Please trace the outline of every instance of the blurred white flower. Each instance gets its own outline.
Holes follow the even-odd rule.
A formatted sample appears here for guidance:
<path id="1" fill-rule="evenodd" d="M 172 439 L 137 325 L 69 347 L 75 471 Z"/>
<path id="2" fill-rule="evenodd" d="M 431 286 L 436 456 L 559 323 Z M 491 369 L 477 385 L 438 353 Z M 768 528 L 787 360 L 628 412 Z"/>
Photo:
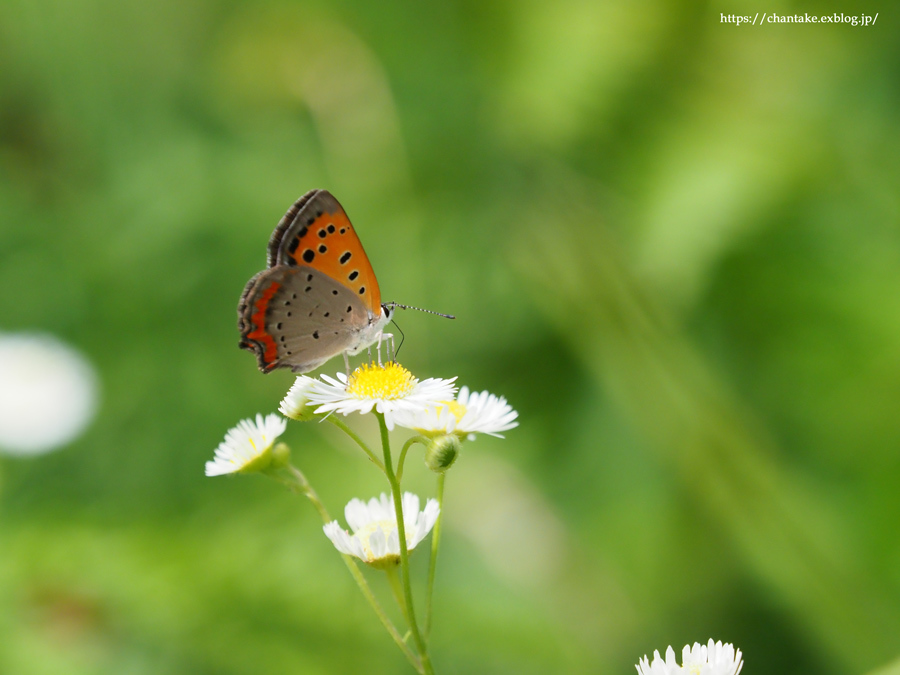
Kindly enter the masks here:
<path id="1" fill-rule="evenodd" d="M 518 413 L 507 403 L 506 399 L 487 392 L 471 392 L 464 385 L 455 400 L 443 400 L 437 405 L 422 409 L 398 412 L 395 416 L 396 425 L 414 429 L 426 435 L 454 433 L 464 439 L 473 440 L 479 432 L 503 438 L 500 432 L 519 426 L 516 420 Z"/>
<path id="2" fill-rule="evenodd" d="M 353 412 L 364 414 L 374 410 L 384 414 L 387 428 L 394 429 L 394 418 L 398 413 L 420 411 L 443 400 L 452 399 L 455 391 L 453 384 L 455 378 L 449 379 L 431 378 L 420 381 L 399 364 L 391 362 L 382 365 L 364 365 L 358 368 L 348 377 L 342 373 L 337 373 L 337 380 L 322 374 L 321 380 L 314 380 L 305 395 L 311 405 L 317 405 L 316 414 L 335 412 L 347 415 Z"/>
<path id="3" fill-rule="evenodd" d="M 262 414 L 257 414 L 255 422 L 250 419 L 243 420 L 227 432 L 224 440 L 215 451 L 214 460 L 206 462 L 205 471 L 206 476 L 215 476 L 233 473 L 249 473 L 262 470 L 269 466 L 272 456 L 271 451 L 275 441 L 284 431 L 287 424 L 286 420 L 273 413 L 263 418 Z"/>
<path id="4" fill-rule="evenodd" d="M 0 334 L 0 451 L 15 455 L 32 455 L 47 452 L 71 442 L 83 432 L 95 415 L 98 395 L 97 377 L 94 368 L 81 353 L 50 335 L 20 333 L 22 334 Z"/>
<path id="5" fill-rule="evenodd" d="M 640 660 L 636 668 L 639 675 L 739 675 L 743 665 L 741 652 L 733 647 L 731 643 L 714 642 L 711 638 L 706 646 L 695 642 L 692 647 L 686 645 L 683 649 L 681 667 L 677 664 L 674 651 L 670 645 L 666 651 L 666 657 L 664 661 L 656 650 L 651 664 L 646 656 Z"/>
<path id="6" fill-rule="evenodd" d="M 323 528 L 325 533 L 340 552 L 355 556 L 375 567 L 382 569 L 398 564 L 400 560 L 399 536 L 393 498 L 383 493 L 377 498 L 373 498 L 367 503 L 357 499 L 350 500 L 345 509 L 345 517 L 353 534 L 342 529 L 337 520 L 327 524 Z M 403 494 L 402 501 L 403 519 L 408 550 L 412 551 L 433 528 L 439 513 L 437 500 L 429 499 L 423 511 L 419 511 L 419 497 L 409 492 Z"/>

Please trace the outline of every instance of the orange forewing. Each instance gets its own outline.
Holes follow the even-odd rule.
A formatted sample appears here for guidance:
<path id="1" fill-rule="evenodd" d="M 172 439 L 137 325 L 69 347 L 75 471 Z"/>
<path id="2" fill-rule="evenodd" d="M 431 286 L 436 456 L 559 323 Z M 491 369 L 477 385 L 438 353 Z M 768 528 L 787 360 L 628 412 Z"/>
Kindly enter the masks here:
<path id="1" fill-rule="evenodd" d="M 305 200 L 295 217 L 298 221 L 284 233 L 285 238 L 279 242 L 279 251 L 282 262 L 291 265 L 308 265 L 325 274 L 354 292 L 375 316 L 381 314 L 381 302 L 380 291 L 373 269 L 346 213 L 337 201 L 327 191 L 318 191 L 312 198 Z"/>

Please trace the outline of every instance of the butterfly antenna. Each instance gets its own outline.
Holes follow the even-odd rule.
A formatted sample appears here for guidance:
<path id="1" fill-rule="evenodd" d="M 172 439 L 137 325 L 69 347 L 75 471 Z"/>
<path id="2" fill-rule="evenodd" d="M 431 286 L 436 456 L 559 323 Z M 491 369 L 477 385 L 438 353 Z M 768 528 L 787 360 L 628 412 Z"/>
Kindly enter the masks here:
<path id="1" fill-rule="evenodd" d="M 386 307 L 391 308 L 410 309 L 435 315 L 450 319 L 455 319 L 455 316 L 417 307 L 405 305 L 393 302 L 383 304 Z"/>
<path id="2" fill-rule="evenodd" d="M 405 339 L 405 335 L 402 330 L 396 322 L 392 318 L 391 322 L 397 329 L 401 336 L 401 340 L 394 353 L 393 357 L 395 362 L 399 353 L 399 351 Z"/>

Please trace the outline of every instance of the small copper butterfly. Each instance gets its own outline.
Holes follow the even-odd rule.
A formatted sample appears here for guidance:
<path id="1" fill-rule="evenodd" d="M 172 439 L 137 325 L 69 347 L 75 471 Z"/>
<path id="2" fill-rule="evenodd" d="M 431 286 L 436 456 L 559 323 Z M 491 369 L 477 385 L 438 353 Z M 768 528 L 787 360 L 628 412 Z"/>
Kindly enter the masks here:
<path id="1" fill-rule="evenodd" d="M 260 370 L 266 373 L 278 368 L 287 368 L 300 373 L 311 371 L 338 354 L 356 354 L 379 340 L 397 305 L 393 303 L 382 304 L 379 285 L 367 256 L 344 210 L 335 198 L 326 190 L 311 190 L 292 205 L 273 232 L 268 245 L 268 267 L 250 279 L 243 292 L 237 309 L 241 336 L 240 347 L 255 352 Z"/>

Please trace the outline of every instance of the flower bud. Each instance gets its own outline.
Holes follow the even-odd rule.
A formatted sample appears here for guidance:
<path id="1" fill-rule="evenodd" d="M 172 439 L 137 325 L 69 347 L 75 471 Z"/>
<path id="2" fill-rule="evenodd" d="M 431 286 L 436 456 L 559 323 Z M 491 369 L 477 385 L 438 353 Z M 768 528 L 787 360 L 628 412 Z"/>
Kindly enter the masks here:
<path id="1" fill-rule="evenodd" d="M 291 453 L 289 446 L 282 442 L 277 444 L 276 444 L 272 450 L 272 456 L 270 468 L 276 469 L 286 467 L 290 462 Z"/>
<path id="2" fill-rule="evenodd" d="M 427 467 L 431 470 L 437 473 L 443 473 L 451 467 L 458 457 L 461 447 L 461 442 L 455 434 L 449 434 L 436 437 L 430 441 L 426 448 L 425 455 L 425 462 Z"/>

